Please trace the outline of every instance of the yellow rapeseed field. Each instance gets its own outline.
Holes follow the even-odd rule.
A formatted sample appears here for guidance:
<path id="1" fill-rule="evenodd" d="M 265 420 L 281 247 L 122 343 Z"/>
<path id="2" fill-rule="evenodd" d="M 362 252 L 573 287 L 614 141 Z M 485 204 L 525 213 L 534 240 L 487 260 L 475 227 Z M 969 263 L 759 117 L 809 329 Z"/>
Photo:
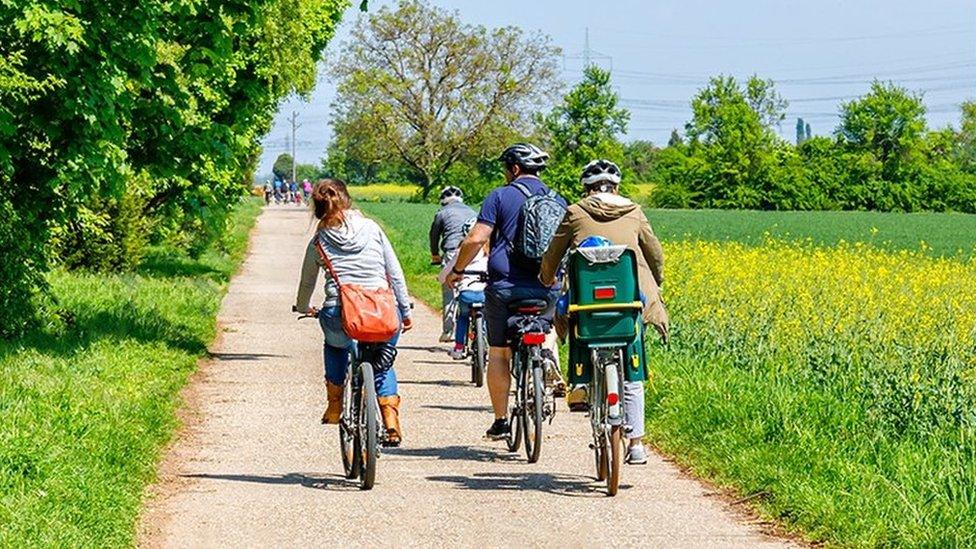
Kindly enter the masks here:
<path id="1" fill-rule="evenodd" d="M 694 241 L 665 243 L 667 261 L 664 294 L 674 324 L 672 349 L 654 352 L 655 379 L 649 397 L 648 426 L 655 443 L 699 470 L 746 493 L 758 493 L 766 511 L 821 538 L 852 545 L 976 544 L 976 259 L 933 258 L 925 251 L 883 251 L 866 244 L 846 243 L 828 247 L 768 240 L 762 246 Z"/>

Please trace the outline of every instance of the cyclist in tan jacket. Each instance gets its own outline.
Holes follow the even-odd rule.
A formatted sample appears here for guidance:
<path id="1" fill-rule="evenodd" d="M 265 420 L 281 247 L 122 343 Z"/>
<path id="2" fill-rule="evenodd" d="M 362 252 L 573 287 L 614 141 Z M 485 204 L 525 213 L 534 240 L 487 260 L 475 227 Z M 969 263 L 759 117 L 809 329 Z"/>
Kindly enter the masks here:
<path id="1" fill-rule="evenodd" d="M 640 206 L 632 201 L 618 194 L 621 172 L 614 163 L 604 160 L 591 161 L 584 169 L 581 178 L 585 194 L 584 198 L 567 208 L 567 212 L 543 258 L 539 278 L 543 285 L 553 284 L 562 259 L 569 250 L 576 247 L 585 239 L 592 236 L 600 236 L 618 245 L 624 245 L 635 252 L 638 268 L 638 285 L 645 301 L 643 323 L 653 325 L 665 342 L 668 335 L 668 316 L 661 297 L 660 287 L 663 282 L 664 257 L 662 248 Z M 632 464 L 646 463 L 647 457 L 642 441 L 644 430 L 644 405 L 643 384 L 639 382 L 624 382 L 624 403 L 626 422 L 629 429 L 630 445 L 627 461 Z M 572 405 L 573 400 L 585 399 L 585 392 L 573 390 L 568 399 Z"/>

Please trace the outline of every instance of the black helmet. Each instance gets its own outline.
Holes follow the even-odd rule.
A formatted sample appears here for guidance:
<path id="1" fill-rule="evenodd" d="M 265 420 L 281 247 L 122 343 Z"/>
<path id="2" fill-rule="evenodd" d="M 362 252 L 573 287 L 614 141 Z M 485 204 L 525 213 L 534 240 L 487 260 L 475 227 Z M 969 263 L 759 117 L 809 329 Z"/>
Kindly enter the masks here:
<path id="1" fill-rule="evenodd" d="M 610 161 L 601 159 L 592 161 L 583 169 L 580 180 L 584 188 L 589 188 L 601 183 L 608 183 L 614 185 L 618 185 L 621 180 L 621 172 L 618 166 Z"/>
<path id="2" fill-rule="evenodd" d="M 518 143 L 507 147 L 500 156 L 499 160 L 507 166 L 517 165 L 526 170 L 533 172 L 537 172 L 543 170 L 546 166 L 549 155 L 534 145 L 526 143 Z"/>
<path id="3" fill-rule="evenodd" d="M 451 198 L 456 197 L 459 199 L 463 199 L 463 191 L 459 188 L 455 186 L 447 186 L 442 189 L 439 196 L 439 201 L 442 203 Z"/>

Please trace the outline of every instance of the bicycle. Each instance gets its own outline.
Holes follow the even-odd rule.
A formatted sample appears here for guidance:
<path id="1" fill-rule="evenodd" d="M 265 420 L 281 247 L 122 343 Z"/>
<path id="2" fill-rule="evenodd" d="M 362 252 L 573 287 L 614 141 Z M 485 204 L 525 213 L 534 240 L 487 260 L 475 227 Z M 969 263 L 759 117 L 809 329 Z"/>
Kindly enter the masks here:
<path id="1" fill-rule="evenodd" d="M 340 446 L 345 478 L 350 479 L 360 478 L 360 489 L 371 490 L 375 484 L 376 466 L 380 446 L 386 443 L 386 435 L 380 425 L 373 364 L 364 358 L 372 355 L 374 344 L 354 344 L 350 352 L 350 368 L 345 378 L 343 390 L 343 404 L 339 425 Z M 318 311 L 300 315 L 299 320 L 307 318 L 318 318 Z"/>
<path id="2" fill-rule="evenodd" d="M 627 444 L 625 415 L 621 401 L 624 381 L 644 381 L 647 373 L 640 367 L 643 348 L 640 325 L 643 306 L 637 281 L 636 255 L 624 246 L 609 247 L 580 249 L 570 255 L 568 272 L 570 277 L 569 334 L 571 383 L 585 383 L 592 434 L 591 448 L 594 452 L 597 480 L 606 482 L 608 495 L 613 496 L 618 493 L 621 467 Z"/>
<path id="3" fill-rule="evenodd" d="M 471 382 L 477 387 L 483 387 L 486 374 L 488 351 L 487 333 L 484 316 L 484 302 L 474 302 L 470 306 L 468 330 L 465 339 L 465 355 L 471 358 Z M 457 318 L 459 313 L 460 305 L 460 293 L 456 287 L 454 293 L 455 298 L 449 306 L 448 313 Z M 488 282 L 488 276 L 484 271 L 466 271 L 461 274 L 477 276 L 480 282 Z"/>
<path id="4" fill-rule="evenodd" d="M 509 339 L 512 352 L 511 374 L 515 380 L 514 402 L 510 408 L 509 424 L 513 427 L 506 441 L 509 452 L 517 452 L 523 440 L 528 463 L 537 463 L 541 453 L 543 423 L 554 418 L 556 408 L 553 389 L 545 383 L 546 366 L 542 352 L 542 346 L 551 327 L 549 321 L 540 316 L 550 305 L 545 299 L 529 299 L 517 301 L 509 305 L 510 311 L 517 314 L 511 324 L 514 328 Z"/>

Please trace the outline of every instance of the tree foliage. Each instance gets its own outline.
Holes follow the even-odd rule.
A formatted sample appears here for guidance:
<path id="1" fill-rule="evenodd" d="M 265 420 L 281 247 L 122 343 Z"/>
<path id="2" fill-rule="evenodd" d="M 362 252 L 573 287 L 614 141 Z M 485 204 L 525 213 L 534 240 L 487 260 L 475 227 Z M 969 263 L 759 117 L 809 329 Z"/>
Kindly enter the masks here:
<path id="1" fill-rule="evenodd" d="M 693 118 L 685 127 L 690 141 L 687 146 L 676 143 L 657 153 L 649 181 L 656 184 L 652 199 L 655 204 L 668 207 L 757 208 L 763 209 L 800 210 L 826 209 L 908 211 L 930 210 L 976 212 L 976 145 L 976 106 L 963 104 L 961 130 L 930 131 L 926 128 L 922 98 L 890 83 L 875 83 L 868 94 L 843 105 L 834 138 L 812 137 L 808 124 L 799 118 L 796 125 L 797 147 L 777 137 L 772 129 L 786 107 L 770 82 L 753 77 L 743 89 L 730 77 L 717 77 L 692 100 Z"/>
<path id="2" fill-rule="evenodd" d="M 0 277 L 0 330 L 10 334 L 23 328 L 33 306 L 31 299 L 52 259 L 72 265 L 119 269 L 131 260 L 105 261 L 105 257 L 126 257 L 134 234 L 117 234 L 143 224 L 103 222 L 123 210 L 139 214 L 155 233 L 185 233 L 187 242 L 205 243 L 208 230 L 220 225 L 228 208 L 244 192 L 259 151 L 259 138 L 267 131 L 280 99 L 291 92 L 308 93 L 315 81 L 315 65 L 348 0 L 187 1 L 169 0 L 66 2 L 55 0 L 3 0 L 0 4 L 0 171 L 4 183 L 0 195 L 0 244 L 5 254 Z M 105 246 L 114 242 L 122 249 L 108 253 Z M 49 242 L 83 249 L 58 249 Z M 69 238 L 70 234 L 97 236 Z"/>
<path id="3" fill-rule="evenodd" d="M 424 197 L 443 180 L 454 165 L 466 157 L 489 151 L 495 155 L 513 133 L 528 133 L 532 114 L 557 88 L 557 50 L 544 35 L 527 35 L 516 27 L 493 29 L 465 24 L 456 12 L 450 12 L 416 0 L 401 0 L 394 9 L 384 7 L 360 20 L 331 70 L 339 81 L 333 116 L 336 140 L 330 151 L 367 163 L 400 161 L 416 174 Z"/>
<path id="4" fill-rule="evenodd" d="M 619 98 L 610 83 L 610 72 L 592 65 L 585 68 L 582 81 L 570 90 L 548 115 L 540 119 L 540 126 L 546 137 L 548 151 L 553 159 L 546 175 L 547 183 L 567 198 L 578 196 L 581 192 L 579 185 L 579 174 L 582 167 L 593 159 L 607 159 L 622 165 L 624 156 L 624 150 L 619 138 L 626 130 L 630 115 L 628 111 L 618 106 Z"/>

